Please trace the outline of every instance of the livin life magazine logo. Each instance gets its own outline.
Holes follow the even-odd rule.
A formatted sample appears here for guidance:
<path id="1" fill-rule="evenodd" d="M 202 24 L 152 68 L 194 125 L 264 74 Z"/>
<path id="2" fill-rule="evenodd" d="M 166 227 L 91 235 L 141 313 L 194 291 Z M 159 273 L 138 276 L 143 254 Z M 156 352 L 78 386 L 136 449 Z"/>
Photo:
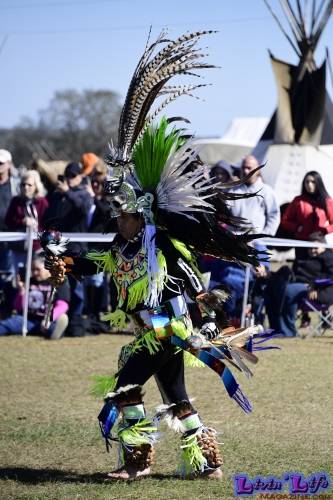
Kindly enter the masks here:
<path id="1" fill-rule="evenodd" d="M 239 473 L 234 476 L 234 493 L 236 497 L 255 496 L 259 495 L 259 498 L 283 500 L 288 498 L 293 499 L 301 498 L 299 499 L 311 498 L 314 500 L 330 500 L 331 480 L 329 474 L 325 472 L 316 472 L 307 477 L 301 473 L 295 472 L 289 472 L 280 477 L 273 476 L 265 477 L 258 476 L 251 478 L 246 474 Z"/>

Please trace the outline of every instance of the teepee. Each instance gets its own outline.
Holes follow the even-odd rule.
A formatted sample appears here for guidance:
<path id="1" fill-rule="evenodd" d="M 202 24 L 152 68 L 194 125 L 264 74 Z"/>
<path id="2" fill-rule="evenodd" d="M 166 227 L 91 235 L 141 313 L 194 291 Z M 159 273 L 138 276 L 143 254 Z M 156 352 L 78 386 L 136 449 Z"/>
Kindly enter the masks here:
<path id="1" fill-rule="evenodd" d="M 324 29 L 333 11 L 333 0 L 306 1 L 279 0 L 287 25 L 287 29 L 272 8 L 269 0 L 263 0 L 299 58 L 299 62 L 296 66 L 277 59 L 270 53 L 270 58 L 276 83 L 278 96 L 278 106 L 253 152 L 260 162 L 268 162 L 263 172 L 264 180 L 274 188 L 280 204 L 287 202 L 300 193 L 302 179 L 307 171 L 316 170 L 321 174 L 328 190 L 333 194 L 333 105 L 326 88 L 326 74 L 329 67 L 328 54 L 321 66 L 317 67 L 314 57 L 314 53 Z"/>

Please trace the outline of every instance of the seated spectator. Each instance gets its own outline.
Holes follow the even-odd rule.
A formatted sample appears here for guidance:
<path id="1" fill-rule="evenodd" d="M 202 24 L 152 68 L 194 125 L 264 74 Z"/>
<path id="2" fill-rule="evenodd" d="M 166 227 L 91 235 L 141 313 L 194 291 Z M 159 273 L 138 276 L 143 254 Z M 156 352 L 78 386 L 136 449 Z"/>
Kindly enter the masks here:
<path id="1" fill-rule="evenodd" d="M 316 301 L 329 307 L 333 302 L 333 286 L 316 287 L 315 281 L 319 279 L 333 278 L 333 254 L 332 250 L 321 247 L 314 247 L 307 250 L 307 255 L 302 258 L 296 258 L 293 265 L 292 272 L 285 272 L 285 279 L 281 281 L 277 275 L 278 273 L 273 274 L 265 291 L 265 304 L 271 328 L 287 337 L 293 337 L 297 335 L 297 331 L 295 323 L 298 309 L 305 298 Z M 313 242 L 324 243 L 326 239 L 322 233 L 319 232 L 311 234 L 308 239 Z"/>
<path id="2" fill-rule="evenodd" d="M 235 263 L 223 262 L 208 256 L 206 256 L 200 260 L 200 272 L 207 272 L 211 273 L 209 289 L 223 285 L 229 290 L 230 295 L 224 305 L 224 310 L 228 318 L 232 320 L 237 327 L 242 313 L 242 303 L 244 294 L 245 274 L 244 266 L 239 265 Z M 250 273 L 250 292 L 258 281 L 266 278 L 269 268 L 266 252 L 258 255 L 261 264 L 256 268 L 251 268 Z M 266 247 L 257 244 L 256 246 L 259 251 L 265 252 Z M 253 307 L 253 312 L 256 320 L 262 319 L 256 316 L 257 307 Z M 259 293 L 259 285 L 256 289 L 256 293 Z"/>
<path id="3" fill-rule="evenodd" d="M 27 227 L 31 227 L 35 231 L 43 229 L 43 219 L 49 203 L 45 197 L 46 193 L 38 172 L 34 170 L 30 170 L 23 174 L 21 178 L 20 190 L 20 194 L 12 198 L 5 217 L 5 222 L 9 230 L 25 232 Z M 19 263 L 25 263 L 26 259 L 25 242 L 17 242 L 12 244 L 14 255 L 16 271 Z M 35 240 L 33 244 L 34 251 L 40 249 L 39 241 Z"/>
<path id="4" fill-rule="evenodd" d="M 70 298 L 70 294 L 68 282 L 66 281 L 57 289 L 57 293 L 55 298 L 51 324 L 47 329 L 44 322 L 44 317 L 51 292 L 52 287 L 48 280 L 50 273 L 44 267 L 44 258 L 39 255 L 35 255 L 32 260 L 31 271 L 32 275 L 30 283 L 28 302 L 28 317 L 27 328 L 29 334 L 41 335 L 53 340 L 58 339 L 62 337 L 67 326 L 68 322 L 67 312 L 69 307 Z M 13 309 L 18 313 L 0 321 L 0 336 L 15 334 L 22 334 L 23 320 L 23 308 L 25 292 L 24 281 L 24 275 L 18 276 L 18 288 L 13 303 Z"/>

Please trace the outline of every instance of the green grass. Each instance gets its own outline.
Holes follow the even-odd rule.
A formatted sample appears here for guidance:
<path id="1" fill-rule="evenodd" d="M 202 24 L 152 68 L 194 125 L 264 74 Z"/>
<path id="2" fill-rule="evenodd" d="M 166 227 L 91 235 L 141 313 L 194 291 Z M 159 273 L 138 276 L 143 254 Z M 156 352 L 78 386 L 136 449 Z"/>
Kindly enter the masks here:
<path id="1" fill-rule="evenodd" d="M 116 449 L 109 456 L 105 451 L 96 418 L 102 403 L 89 395 L 90 376 L 97 373 L 104 374 L 112 373 L 120 346 L 131 338 L 115 335 L 62 340 L 58 342 L 48 342 L 38 338 L 26 338 L 10 337 L 1 339 L 0 362 L 0 499 L 7 499 L 146 499 L 222 499 L 233 498 L 233 475 L 239 471 L 251 475 L 279 475 L 284 472 L 296 470 L 306 474 L 321 470 L 332 473 L 332 451 L 333 447 L 332 418 L 333 413 L 332 392 L 333 368 L 332 360 L 333 338 L 332 332 L 328 332 L 323 338 L 279 340 L 282 351 L 268 351 L 261 354 L 254 378 L 250 381 L 241 376 L 239 380 L 254 406 L 253 414 L 246 416 L 227 395 L 217 376 L 210 369 L 191 369 L 186 372 L 189 395 L 197 397 L 195 403 L 205 423 L 219 430 L 225 464 L 223 481 L 217 482 L 200 480 L 185 481 L 174 478 L 178 453 L 178 438 L 162 425 L 162 438 L 158 446 L 152 478 L 133 483 L 105 482 L 105 474 L 116 465 Z M 152 379 L 146 386 L 146 405 L 149 411 L 161 402 L 159 394 Z"/>

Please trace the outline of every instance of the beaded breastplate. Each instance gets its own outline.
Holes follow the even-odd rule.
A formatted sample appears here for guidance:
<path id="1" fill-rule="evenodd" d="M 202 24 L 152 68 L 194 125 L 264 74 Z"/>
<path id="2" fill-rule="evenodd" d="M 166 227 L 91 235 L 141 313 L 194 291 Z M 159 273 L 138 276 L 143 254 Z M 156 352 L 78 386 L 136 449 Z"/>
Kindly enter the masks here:
<path id="1" fill-rule="evenodd" d="M 130 295 L 132 288 L 139 286 L 139 282 L 143 282 L 147 275 L 147 261 L 144 247 L 141 247 L 139 251 L 132 257 L 125 257 L 118 247 L 114 255 L 115 270 L 113 274 L 113 278 L 118 292 L 118 307 L 121 307 L 124 303 L 128 295 Z M 144 283 L 141 284 L 144 286 Z"/>

